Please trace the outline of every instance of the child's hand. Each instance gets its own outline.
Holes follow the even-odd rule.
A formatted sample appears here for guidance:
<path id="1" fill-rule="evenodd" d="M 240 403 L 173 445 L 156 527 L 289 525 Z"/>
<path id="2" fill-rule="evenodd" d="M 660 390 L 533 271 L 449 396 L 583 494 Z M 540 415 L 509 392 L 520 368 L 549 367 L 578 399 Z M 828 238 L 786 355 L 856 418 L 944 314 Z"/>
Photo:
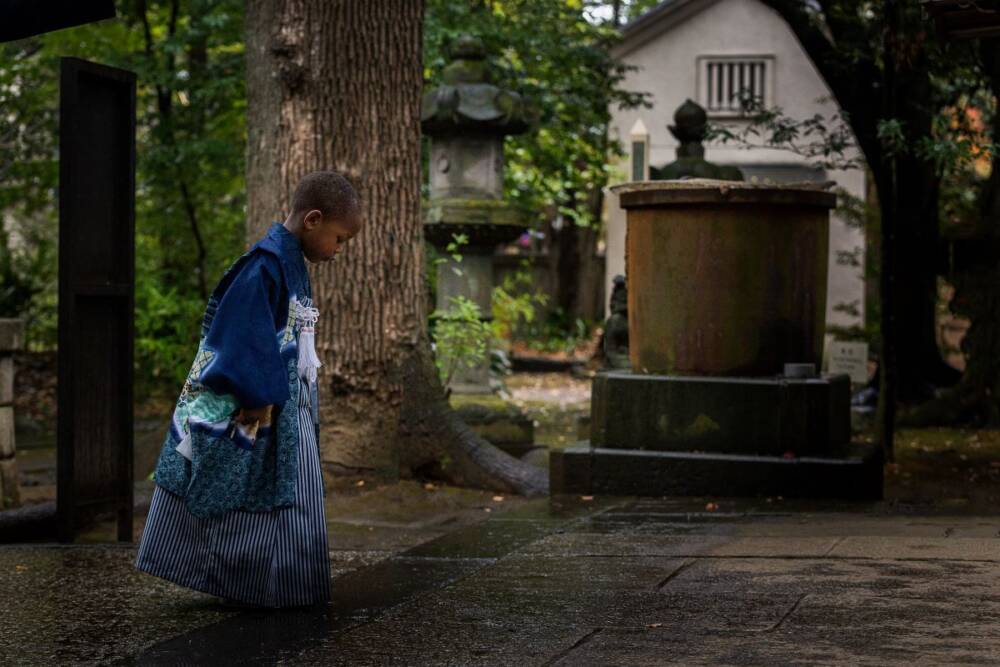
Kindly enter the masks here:
<path id="1" fill-rule="evenodd" d="M 245 408 L 241 408 L 236 418 L 239 423 L 246 425 L 250 425 L 259 420 L 261 425 L 270 423 L 270 415 L 273 405 L 267 405 L 259 408 L 249 409 Z"/>

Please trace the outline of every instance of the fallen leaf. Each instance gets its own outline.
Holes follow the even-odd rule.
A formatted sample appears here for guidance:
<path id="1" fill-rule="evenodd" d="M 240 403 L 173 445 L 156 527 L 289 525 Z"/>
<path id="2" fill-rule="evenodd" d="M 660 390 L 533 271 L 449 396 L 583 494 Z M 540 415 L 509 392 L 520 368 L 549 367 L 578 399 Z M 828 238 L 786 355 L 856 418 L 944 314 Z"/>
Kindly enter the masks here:
<path id="1" fill-rule="evenodd" d="M 15 570 L 19 572 L 25 571 L 29 568 L 27 567 L 29 566 L 17 564 L 19 565 L 15 565 Z"/>

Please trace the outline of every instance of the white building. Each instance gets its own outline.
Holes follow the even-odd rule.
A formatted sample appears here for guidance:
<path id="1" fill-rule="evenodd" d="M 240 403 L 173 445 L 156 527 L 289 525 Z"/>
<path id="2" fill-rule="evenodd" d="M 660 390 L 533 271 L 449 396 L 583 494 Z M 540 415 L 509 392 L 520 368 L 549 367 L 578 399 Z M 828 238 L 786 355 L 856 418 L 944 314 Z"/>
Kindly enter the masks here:
<path id="1" fill-rule="evenodd" d="M 677 142 L 666 127 L 672 124 L 674 111 L 689 97 L 708 110 L 710 122 L 725 123 L 737 130 L 742 122 L 719 91 L 728 88 L 728 80 L 739 81 L 763 97 L 765 106 L 779 106 L 790 119 L 804 119 L 820 114 L 830 119 L 839 112 L 827 85 L 782 17 L 759 0 L 667 0 L 623 28 L 623 40 L 613 54 L 624 63 L 638 67 L 621 83 L 625 90 L 649 92 L 652 107 L 627 110 L 612 108 L 611 132 L 630 152 L 630 132 L 639 120 L 649 132 L 649 162 L 656 167 L 674 161 Z M 711 162 L 740 167 L 748 181 L 757 178 L 781 182 L 830 179 L 859 199 L 865 198 L 866 178 L 863 169 L 826 171 L 812 167 L 810 160 L 793 151 L 742 147 L 732 144 L 708 144 L 704 157 Z M 838 252 L 863 252 L 864 234 L 835 215 L 831 217 L 827 324 L 848 325 L 864 322 L 864 282 L 861 268 L 837 264 Z M 606 193 L 606 291 L 610 295 L 613 276 L 624 273 L 625 215 L 613 193 Z M 622 180 L 631 180 L 631 155 L 627 155 L 620 171 Z M 854 304 L 859 317 L 835 310 L 837 304 Z"/>

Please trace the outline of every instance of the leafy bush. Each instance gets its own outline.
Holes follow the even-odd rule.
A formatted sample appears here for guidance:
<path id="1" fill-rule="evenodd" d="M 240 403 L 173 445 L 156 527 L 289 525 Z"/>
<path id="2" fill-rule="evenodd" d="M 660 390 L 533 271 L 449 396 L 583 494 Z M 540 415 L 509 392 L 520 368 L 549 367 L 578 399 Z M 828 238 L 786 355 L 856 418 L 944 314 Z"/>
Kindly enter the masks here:
<path id="1" fill-rule="evenodd" d="M 456 296 L 449 298 L 450 306 L 447 310 L 437 309 L 431 314 L 436 361 L 444 386 L 449 387 L 455 373 L 460 367 L 474 368 L 485 360 L 492 337 L 492 330 L 488 323 L 483 321 L 478 305 L 466 297 Z"/>
<path id="2" fill-rule="evenodd" d="M 175 288 L 162 286 L 148 276 L 140 275 L 137 280 L 136 291 L 135 326 L 136 330 L 135 351 L 136 378 L 142 393 L 157 394 L 179 391 L 189 370 L 198 346 L 198 337 L 205 305 L 194 299 L 183 299 Z"/>

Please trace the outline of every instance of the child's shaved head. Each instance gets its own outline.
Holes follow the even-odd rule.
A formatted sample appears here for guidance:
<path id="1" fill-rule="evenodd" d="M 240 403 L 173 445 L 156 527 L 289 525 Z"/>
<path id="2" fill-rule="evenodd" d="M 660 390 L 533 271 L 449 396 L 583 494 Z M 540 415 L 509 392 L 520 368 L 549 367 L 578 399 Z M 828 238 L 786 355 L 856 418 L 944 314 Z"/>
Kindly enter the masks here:
<path id="1" fill-rule="evenodd" d="M 356 216 L 360 209 L 360 199 L 355 189 L 344 176 L 334 171 L 320 171 L 307 174 L 299 181 L 292 198 L 293 213 L 304 213 L 311 210 L 320 210 L 324 219 L 335 218 L 348 218 Z"/>
<path id="2" fill-rule="evenodd" d="M 314 263 L 332 260 L 340 251 L 345 243 L 359 233 L 362 227 L 362 218 L 360 198 L 351 183 L 342 175 L 333 171 L 320 171 L 307 174 L 298 183 L 292 198 L 292 212 L 283 224 L 290 231 L 299 239 L 304 256 Z"/>

